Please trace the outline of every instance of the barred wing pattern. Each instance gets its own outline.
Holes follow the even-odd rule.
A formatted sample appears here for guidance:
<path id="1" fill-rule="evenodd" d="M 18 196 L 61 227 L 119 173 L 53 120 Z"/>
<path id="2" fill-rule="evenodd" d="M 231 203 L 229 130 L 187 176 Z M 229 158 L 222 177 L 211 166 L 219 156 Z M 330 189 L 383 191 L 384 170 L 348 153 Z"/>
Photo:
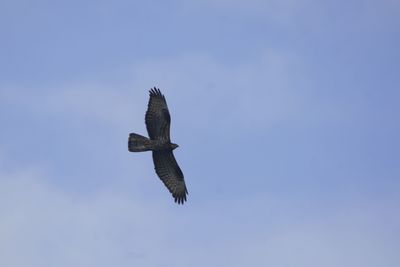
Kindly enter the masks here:
<path id="1" fill-rule="evenodd" d="M 155 88 L 150 90 L 150 98 L 148 104 L 148 109 L 145 116 L 145 120 L 146 126 L 150 139 L 154 140 L 158 140 L 162 139 L 166 141 L 170 141 L 170 126 L 171 120 L 167 104 L 164 96 L 159 89 Z"/>
<path id="2" fill-rule="evenodd" d="M 186 196 L 188 193 L 184 180 L 183 174 L 180 168 L 177 163 L 172 151 L 170 150 L 165 150 L 161 151 L 153 151 L 153 159 L 155 167 L 155 170 L 157 174 L 168 189 L 178 204 L 183 204 L 186 200 Z"/>

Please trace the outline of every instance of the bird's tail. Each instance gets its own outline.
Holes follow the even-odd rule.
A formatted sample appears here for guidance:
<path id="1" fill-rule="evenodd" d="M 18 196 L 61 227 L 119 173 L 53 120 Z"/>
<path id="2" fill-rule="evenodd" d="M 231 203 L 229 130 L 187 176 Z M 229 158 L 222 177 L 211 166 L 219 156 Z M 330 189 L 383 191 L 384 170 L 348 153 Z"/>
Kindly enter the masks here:
<path id="1" fill-rule="evenodd" d="M 149 146 L 150 140 L 149 138 L 134 133 L 130 133 L 128 143 L 128 150 L 131 152 L 138 152 L 147 151 L 151 150 Z"/>

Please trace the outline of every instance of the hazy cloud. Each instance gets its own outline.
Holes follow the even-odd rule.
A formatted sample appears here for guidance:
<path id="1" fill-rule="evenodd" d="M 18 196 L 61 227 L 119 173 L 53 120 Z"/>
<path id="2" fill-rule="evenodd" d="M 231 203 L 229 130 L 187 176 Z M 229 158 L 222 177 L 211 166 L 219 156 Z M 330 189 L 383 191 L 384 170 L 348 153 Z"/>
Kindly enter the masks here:
<path id="1" fill-rule="evenodd" d="M 69 194 L 47 183 L 38 175 L 28 171 L 15 174 L 2 174 L 0 178 L 0 205 L 1 209 L 0 218 L 0 229 L 2 238 L 0 240 L 1 254 L 0 261 L 1 265 L 8 266 L 106 266 L 114 265 L 123 266 L 130 266 L 138 264 L 142 266 L 151 266 L 152 253 L 157 253 L 155 244 L 164 243 L 165 233 L 165 225 L 158 223 L 165 221 L 165 211 L 160 207 L 156 207 L 149 203 L 144 205 L 132 198 L 116 192 L 99 192 L 87 196 Z"/>
<path id="2" fill-rule="evenodd" d="M 278 266 L 309 266 L 313 264 L 328 266 L 342 266 L 347 264 L 369 266 L 375 266 L 382 264 L 389 267 L 396 266 L 399 260 L 398 252 L 389 248 L 398 247 L 398 241 L 393 235 L 398 229 L 400 219 L 398 215 L 390 212 L 393 208 L 367 203 L 352 205 L 317 214 L 299 213 L 290 201 L 277 196 L 260 196 L 249 200 L 244 203 L 232 202 L 230 207 L 218 205 L 211 206 L 183 207 L 179 211 L 160 203 L 156 205 L 119 192 L 98 192 L 86 196 L 70 194 L 45 182 L 39 174 L 29 171 L 12 174 L 0 174 L 0 233 L 0 263 L 5 266 L 108 266 L 112 265 L 125 266 L 167 266 L 171 264 L 175 266 L 203 266 L 211 260 L 217 265 L 243 266 L 243 264 L 262 264 Z M 201 236 L 195 233 L 201 231 Z"/>

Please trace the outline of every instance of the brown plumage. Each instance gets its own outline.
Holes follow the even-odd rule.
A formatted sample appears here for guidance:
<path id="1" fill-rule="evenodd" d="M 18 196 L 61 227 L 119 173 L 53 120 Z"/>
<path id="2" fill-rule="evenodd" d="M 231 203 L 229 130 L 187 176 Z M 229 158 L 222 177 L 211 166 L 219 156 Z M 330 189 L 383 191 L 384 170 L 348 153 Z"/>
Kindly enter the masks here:
<path id="1" fill-rule="evenodd" d="M 179 146 L 171 142 L 170 137 L 170 127 L 171 119 L 165 97 L 162 94 L 160 90 L 155 87 L 149 91 L 150 95 L 147 112 L 146 111 L 145 120 L 146 126 L 149 138 L 133 133 L 130 134 L 128 144 L 128 148 L 130 152 L 152 151 L 153 160 L 156 173 L 164 184 L 168 189 L 178 204 L 183 204 L 186 200 L 186 196 L 188 193 L 185 183 L 183 174 L 173 154 L 173 150 Z"/>

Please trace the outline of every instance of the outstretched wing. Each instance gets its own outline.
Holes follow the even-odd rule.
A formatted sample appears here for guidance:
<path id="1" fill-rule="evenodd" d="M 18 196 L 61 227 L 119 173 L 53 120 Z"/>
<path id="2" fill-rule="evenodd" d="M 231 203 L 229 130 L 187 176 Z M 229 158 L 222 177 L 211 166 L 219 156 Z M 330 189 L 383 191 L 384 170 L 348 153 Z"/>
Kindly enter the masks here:
<path id="1" fill-rule="evenodd" d="M 158 139 L 158 140 L 162 139 L 170 142 L 170 124 L 171 120 L 166 101 L 164 95 L 162 95 L 160 90 L 154 87 L 154 88 L 150 90 L 150 98 L 148 104 L 148 108 L 145 116 L 145 120 L 146 126 L 150 139 L 154 140 Z"/>
<path id="2" fill-rule="evenodd" d="M 183 204 L 186 200 L 186 196 L 188 193 L 184 180 L 183 174 L 180 168 L 177 163 L 172 151 L 170 150 L 163 150 L 161 151 L 153 151 L 153 159 L 155 167 L 155 171 L 165 185 L 171 193 L 175 200 L 179 204 Z"/>

